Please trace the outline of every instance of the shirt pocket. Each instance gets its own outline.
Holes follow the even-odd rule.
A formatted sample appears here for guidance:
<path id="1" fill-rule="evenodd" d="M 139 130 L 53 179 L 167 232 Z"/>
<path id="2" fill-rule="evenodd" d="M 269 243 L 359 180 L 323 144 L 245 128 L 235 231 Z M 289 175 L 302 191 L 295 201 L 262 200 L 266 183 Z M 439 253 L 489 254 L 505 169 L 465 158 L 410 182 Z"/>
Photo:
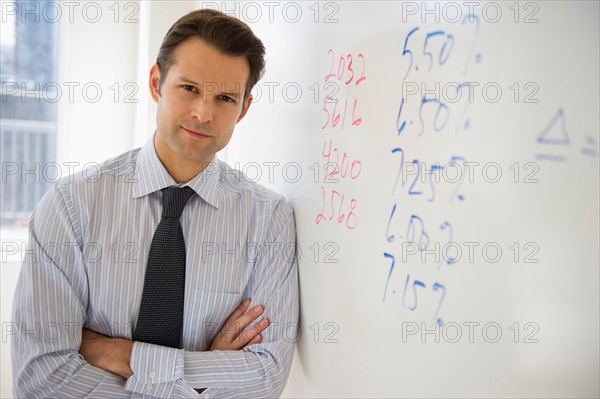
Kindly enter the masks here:
<path id="1" fill-rule="evenodd" d="M 201 289 L 192 289 L 190 299 L 189 306 L 186 312 L 188 316 L 184 319 L 189 321 L 189 325 L 185 328 L 189 333 L 191 344 L 195 350 L 207 350 L 215 337 L 233 311 L 240 305 L 243 299 L 243 293 L 234 293 Z"/>

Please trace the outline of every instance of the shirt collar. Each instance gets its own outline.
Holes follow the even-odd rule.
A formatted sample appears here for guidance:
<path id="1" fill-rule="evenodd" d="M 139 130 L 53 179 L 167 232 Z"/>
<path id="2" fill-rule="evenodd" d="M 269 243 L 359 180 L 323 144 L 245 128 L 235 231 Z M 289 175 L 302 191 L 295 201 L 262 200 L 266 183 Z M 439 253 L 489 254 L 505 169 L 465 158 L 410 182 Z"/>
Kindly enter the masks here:
<path id="1" fill-rule="evenodd" d="M 137 165 L 137 178 L 134 182 L 133 193 L 132 198 L 139 198 L 173 185 L 178 185 L 168 172 L 156 154 L 153 135 L 144 145 L 140 150 L 138 154 Z M 213 207 L 218 208 L 218 201 L 220 190 L 219 182 L 220 178 L 220 163 L 216 155 L 206 168 L 188 182 L 179 186 L 188 186 L 194 190 L 200 197 Z"/>

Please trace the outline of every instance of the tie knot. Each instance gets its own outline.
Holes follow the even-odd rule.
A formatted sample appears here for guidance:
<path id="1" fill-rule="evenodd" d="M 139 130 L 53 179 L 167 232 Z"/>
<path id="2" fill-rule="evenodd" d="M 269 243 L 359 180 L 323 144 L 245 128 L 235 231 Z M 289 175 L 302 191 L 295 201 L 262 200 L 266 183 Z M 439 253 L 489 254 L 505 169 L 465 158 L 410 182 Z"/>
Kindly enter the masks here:
<path id="1" fill-rule="evenodd" d="M 162 218 L 173 218 L 178 219 L 181 215 L 186 204 L 194 193 L 193 189 L 187 186 L 185 187 L 172 186 L 162 189 L 163 195 L 163 205 Z"/>

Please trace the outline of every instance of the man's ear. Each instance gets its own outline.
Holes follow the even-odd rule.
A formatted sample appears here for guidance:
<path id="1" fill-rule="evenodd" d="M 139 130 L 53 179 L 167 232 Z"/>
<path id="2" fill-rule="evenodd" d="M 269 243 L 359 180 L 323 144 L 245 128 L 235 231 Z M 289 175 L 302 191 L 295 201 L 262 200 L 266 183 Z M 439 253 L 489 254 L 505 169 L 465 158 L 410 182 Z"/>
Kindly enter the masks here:
<path id="1" fill-rule="evenodd" d="M 236 123 L 238 123 L 243 119 L 247 112 L 249 108 L 252 101 L 253 97 L 254 96 L 250 95 L 244 100 L 243 108 L 241 113 Z"/>
<path id="2" fill-rule="evenodd" d="M 151 68 L 150 72 L 149 83 L 149 87 L 151 95 L 155 102 L 158 102 L 158 98 L 160 95 L 159 91 L 160 79 L 160 71 L 158 66 L 159 65 L 155 63 Z"/>

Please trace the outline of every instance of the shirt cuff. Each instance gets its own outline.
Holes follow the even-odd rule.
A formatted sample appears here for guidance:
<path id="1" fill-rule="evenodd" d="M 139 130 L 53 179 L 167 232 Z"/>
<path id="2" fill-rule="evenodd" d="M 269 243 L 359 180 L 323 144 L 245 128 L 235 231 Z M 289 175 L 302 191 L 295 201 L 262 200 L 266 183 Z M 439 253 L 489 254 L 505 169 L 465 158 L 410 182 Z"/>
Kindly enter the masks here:
<path id="1" fill-rule="evenodd" d="M 125 387 L 127 391 L 138 393 L 161 398 L 166 398 L 170 397 L 176 384 L 176 380 L 183 379 L 184 371 L 184 357 L 183 350 L 175 348 L 171 348 L 142 342 L 134 342 L 131 353 L 130 364 L 133 374 L 127 381 Z"/>

